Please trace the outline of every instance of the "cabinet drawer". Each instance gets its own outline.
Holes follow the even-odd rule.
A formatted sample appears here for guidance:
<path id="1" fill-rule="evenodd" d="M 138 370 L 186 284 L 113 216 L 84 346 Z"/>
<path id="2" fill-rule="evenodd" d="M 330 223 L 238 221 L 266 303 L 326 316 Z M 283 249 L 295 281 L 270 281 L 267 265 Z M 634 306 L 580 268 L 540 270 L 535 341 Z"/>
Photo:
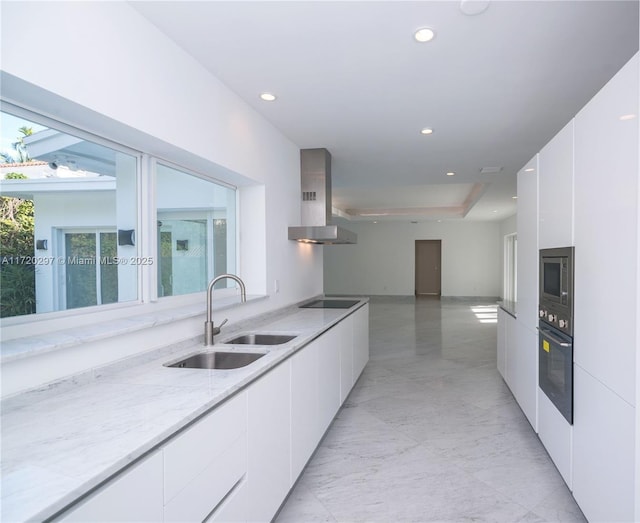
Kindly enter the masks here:
<path id="1" fill-rule="evenodd" d="M 64 514 L 55 521 L 84 523 L 93 522 L 154 522 L 161 521 L 162 515 L 162 457 L 160 453 L 155 453 L 121 474 L 81 502 L 77 507 Z"/>
<path id="2" fill-rule="evenodd" d="M 242 434 L 240 438 L 229 446 L 219 449 L 220 453 L 170 501 L 164 506 L 164 522 L 199 522 L 204 521 L 244 477 L 246 470 L 246 434 Z"/>
<path id="3" fill-rule="evenodd" d="M 201 474 L 225 452 L 227 448 L 235 444 L 241 437 L 246 439 L 247 423 L 247 405 L 246 392 L 234 397 L 169 442 L 163 449 L 164 457 L 164 500 L 165 506 L 197 477 Z M 225 472 L 225 468 L 219 468 L 220 475 Z M 245 455 L 243 462 L 247 461 Z"/>

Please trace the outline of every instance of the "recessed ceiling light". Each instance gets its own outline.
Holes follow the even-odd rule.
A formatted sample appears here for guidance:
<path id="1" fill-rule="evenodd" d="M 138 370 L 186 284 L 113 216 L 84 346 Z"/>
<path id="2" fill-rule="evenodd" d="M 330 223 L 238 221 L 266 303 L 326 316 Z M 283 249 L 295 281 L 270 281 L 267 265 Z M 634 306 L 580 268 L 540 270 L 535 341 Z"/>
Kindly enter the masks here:
<path id="1" fill-rule="evenodd" d="M 518 196 L 512 196 L 512 199 L 518 199 Z"/>
<path id="2" fill-rule="evenodd" d="M 637 115 L 635 114 L 627 114 L 619 117 L 619 120 L 623 121 L 635 119 Z"/>
<path id="3" fill-rule="evenodd" d="M 491 211 L 494 213 L 495 213 L 499 212 L 496 210 Z"/>
<path id="4" fill-rule="evenodd" d="M 527 170 L 526 168 L 524 172 L 532 172 L 536 170 L 533 168 L 528 168 Z"/>
<path id="5" fill-rule="evenodd" d="M 455 172 L 447 172 L 446 175 L 449 176 L 454 176 L 455 174 Z"/>
<path id="6" fill-rule="evenodd" d="M 429 135 L 434 133 L 432 132 L 434 132 L 432 128 L 424 128 L 419 132 L 424 135 Z"/>
<path id="7" fill-rule="evenodd" d="M 276 96 L 271 93 L 264 92 L 266 93 L 260 93 L 260 98 L 264 101 L 274 101 L 276 100 Z"/>
<path id="8" fill-rule="evenodd" d="M 430 28 L 423 28 L 417 29 L 414 35 L 415 40 L 421 43 L 428 42 L 432 40 L 435 36 L 435 32 Z"/>

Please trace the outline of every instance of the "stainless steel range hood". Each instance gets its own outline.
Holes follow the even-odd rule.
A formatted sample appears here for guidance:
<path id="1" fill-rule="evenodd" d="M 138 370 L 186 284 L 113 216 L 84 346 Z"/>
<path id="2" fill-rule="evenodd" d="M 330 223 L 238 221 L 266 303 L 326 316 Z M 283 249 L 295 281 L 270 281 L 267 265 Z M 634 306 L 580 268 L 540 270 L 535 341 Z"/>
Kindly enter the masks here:
<path id="1" fill-rule="evenodd" d="M 328 150 L 324 148 L 304 149 L 300 151 L 301 165 L 301 226 L 288 227 L 288 239 L 306 243 L 323 244 L 357 244 L 357 234 L 331 223 L 332 208 L 331 203 L 331 156 Z"/>

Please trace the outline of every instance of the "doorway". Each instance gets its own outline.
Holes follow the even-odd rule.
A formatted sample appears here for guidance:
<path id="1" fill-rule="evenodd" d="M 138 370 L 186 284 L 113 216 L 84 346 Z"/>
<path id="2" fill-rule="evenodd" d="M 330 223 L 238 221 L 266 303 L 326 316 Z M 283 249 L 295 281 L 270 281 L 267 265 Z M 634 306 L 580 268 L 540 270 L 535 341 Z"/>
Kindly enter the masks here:
<path id="1" fill-rule="evenodd" d="M 415 240 L 415 292 L 416 296 L 424 295 L 437 296 L 441 296 L 441 240 Z"/>

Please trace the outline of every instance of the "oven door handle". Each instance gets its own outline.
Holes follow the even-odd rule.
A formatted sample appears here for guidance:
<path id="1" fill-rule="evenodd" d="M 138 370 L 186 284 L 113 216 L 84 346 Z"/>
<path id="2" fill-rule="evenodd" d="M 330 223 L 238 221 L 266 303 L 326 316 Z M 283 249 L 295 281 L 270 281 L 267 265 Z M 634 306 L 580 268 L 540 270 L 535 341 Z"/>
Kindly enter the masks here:
<path id="1" fill-rule="evenodd" d="M 541 334 L 562 347 L 567 347 L 571 346 L 571 344 L 562 340 L 561 339 L 554 336 L 550 331 L 541 328 L 537 328 Z"/>

